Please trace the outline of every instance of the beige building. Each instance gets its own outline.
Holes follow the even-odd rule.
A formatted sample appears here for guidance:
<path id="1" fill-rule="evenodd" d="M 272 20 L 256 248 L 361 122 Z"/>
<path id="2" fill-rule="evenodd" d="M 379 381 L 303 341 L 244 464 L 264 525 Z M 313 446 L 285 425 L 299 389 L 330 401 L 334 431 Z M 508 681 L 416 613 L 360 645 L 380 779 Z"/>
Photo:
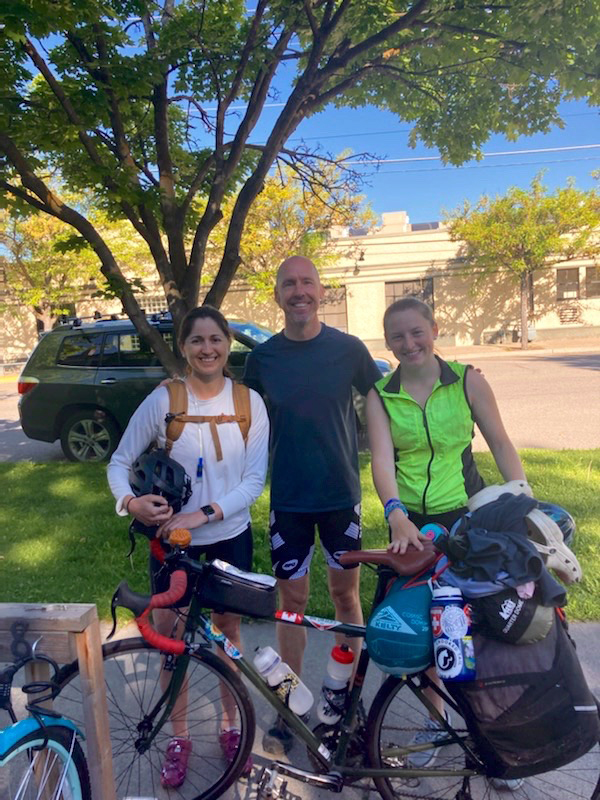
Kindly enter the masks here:
<path id="1" fill-rule="evenodd" d="M 325 322 L 360 337 L 372 351 L 381 351 L 384 347 L 381 323 L 385 307 L 406 294 L 416 294 L 433 305 L 440 330 L 440 346 L 510 341 L 519 339 L 520 302 L 519 289 L 508 274 L 497 273 L 477 295 L 473 294 L 473 281 L 458 255 L 460 244 L 451 241 L 443 225 L 436 222 L 411 225 L 406 211 L 383 213 L 383 225 L 371 232 L 343 229 L 331 230 L 332 238 L 344 254 L 334 267 L 327 268 L 322 276 L 327 292 L 320 316 Z M 532 327 L 528 335 L 539 339 L 600 336 L 600 266 L 589 261 L 567 263 L 535 273 L 530 295 Z M 25 309 L 14 308 L 0 316 L 0 363 L 24 359 L 36 341 L 33 319 Z M 222 308 L 225 313 L 235 318 L 252 320 L 273 330 L 281 329 L 282 317 L 275 303 L 260 303 L 244 285 L 233 285 Z M 165 304 L 160 293 L 149 288 L 142 301 L 147 312 L 161 310 Z M 78 304 L 78 314 L 92 314 L 98 303 Z M 118 310 L 118 303 L 102 309 L 106 314 Z"/>
<path id="2" fill-rule="evenodd" d="M 385 308 L 393 301 L 407 294 L 416 294 L 433 306 L 440 329 L 440 345 L 462 345 L 517 340 L 520 335 L 520 291 L 509 274 L 497 273 L 494 280 L 488 280 L 483 290 L 475 294 L 472 277 L 466 270 L 458 254 L 460 243 L 452 242 L 445 227 L 437 222 L 411 225 L 406 212 L 383 213 L 383 226 L 361 237 L 360 231 L 337 230 L 333 232 L 341 248 L 348 252 L 350 241 L 354 244 L 354 256 L 340 260 L 334 269 L 327 270 L 323 282 L 335 281 L 335 287 L 329 290 L 322 318 L 362 338 L 372 350 L 379 349 L 383 344 L 381 322 Z M 600 335 L 600 265 L 589 261 L 567 263 L 535 273 L 530 293 L 530 318 L 534 322 L 528 336 L 542 339 Z"/>

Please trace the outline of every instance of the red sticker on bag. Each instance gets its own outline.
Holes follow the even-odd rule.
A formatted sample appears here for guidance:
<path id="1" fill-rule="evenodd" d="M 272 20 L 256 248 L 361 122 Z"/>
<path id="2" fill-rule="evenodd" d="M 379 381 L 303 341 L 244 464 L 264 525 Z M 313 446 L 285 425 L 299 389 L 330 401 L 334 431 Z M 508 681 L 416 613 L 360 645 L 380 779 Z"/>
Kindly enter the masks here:
<path id="1" fill-rule="evenodd" d="M 432 632 L 434 637 L 440 636 L 442 632 L 441 623 L 442 607 L 432 607 L 431 612 Z"/>

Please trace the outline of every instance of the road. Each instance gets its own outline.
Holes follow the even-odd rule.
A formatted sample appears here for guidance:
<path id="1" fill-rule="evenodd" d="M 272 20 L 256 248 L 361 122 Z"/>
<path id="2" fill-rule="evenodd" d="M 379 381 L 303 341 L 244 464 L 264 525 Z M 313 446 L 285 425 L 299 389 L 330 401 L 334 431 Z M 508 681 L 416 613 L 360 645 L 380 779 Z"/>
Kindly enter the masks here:
<path id="1" fill-rule="evenodd" d="M 478 363 L 476 357 L 464 358 L 480 368 L 494 390 L 507 431 L 517 448 L 582 449 L 600 447 L 600 353 L 563 353 L 545 354 L 540 352 L 529 355 L 487 357 Z M 0 383 L 0 461 L 50 461 L 63 459 L 59 443 L 50 444 L 27 439 L 19 427 L 17 405 L 18 396 L 15 382 Z M 487 446 L 478 432 L 474 444 L 474 450 L 486 450 Z"/>

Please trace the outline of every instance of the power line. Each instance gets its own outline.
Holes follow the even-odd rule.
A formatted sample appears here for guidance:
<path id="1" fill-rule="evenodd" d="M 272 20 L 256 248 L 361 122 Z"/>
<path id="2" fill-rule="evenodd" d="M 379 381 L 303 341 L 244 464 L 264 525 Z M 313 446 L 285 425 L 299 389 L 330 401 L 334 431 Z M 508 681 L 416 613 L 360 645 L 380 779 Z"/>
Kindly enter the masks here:
<path id="1" fill-rule="evenodd" d="M 542 148 L 534 148 L 522 150 L 502 151 L 486 153 L 481 154 L 486 158 L 489 157 L 508 156 L 557 152 L 563 152 L 596 148 L 600 148 L 600 144 L 588 144 L 582 145 Z M 399 163 L 409 163 L 431 161 L 439 161 L 443 158 L 439 155 L 436 156 L 428 156 L 401 158 L 381 159 L 373 159 L 350 161 L 345 161 L 345 165 L 360 166 Z"/>
<path id="2" fill-rule="evenodd" d="M 373 173 L 373 177 L 381 175 L 394 174 L 406 174 L 428 172 L 435 172 L 448 174 L 448 170 L 473 170 L 492 169 L 535 165 L 572 163 L 586 161 L 598 161 L 596 156 L 585 157 L 570 159 L 541 160 L 537 161 L 514 162 L 498 164 L 459 166 L 433 167 L 393 170 L 381 170 Z"/>
<path id="3" fill-rule="evenodd" d="M 301 136 L 293 137 L 288 141 L 305 141 L 326 140 L 344 138 L 368 137 L 382 135 L 386 135 L 410 132 L 411 128 L 405 128 L 401 129 L 395 129 L 374 131 L 370 131 L 355 133 L 335 134 L 323 136 Z M 591 111 L 589 112 L 578 112 L 561 115 L 566 118 L 568 117 L 589 116 L 591 115 L 599 116 L 599 112 Z"/>

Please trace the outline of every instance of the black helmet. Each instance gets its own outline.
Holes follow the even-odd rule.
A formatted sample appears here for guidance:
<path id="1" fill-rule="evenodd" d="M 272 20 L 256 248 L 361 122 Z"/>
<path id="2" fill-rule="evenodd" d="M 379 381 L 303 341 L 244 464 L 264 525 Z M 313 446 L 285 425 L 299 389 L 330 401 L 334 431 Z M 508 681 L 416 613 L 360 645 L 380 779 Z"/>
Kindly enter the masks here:
<path id="1" fill-rule="evenodd" d="M 560 529 L 563 535 L 563 539 L 566 544 L 570 546 L 576 529 L 576 525 L 574 520 L 570 513 L 562 507 L 556 504 L 542 501 L 538 501 L 537 504 L 539 509 L 556 523 Z"/>
<path id="2" fill-rule="evenodd" d="M 158 449 L 141 455 L 132 466 L 130 474 L 130 483 L 132 491 L 136 497 L 148 494 L 154 494 L 166 498 L 174 513 L 178 513 L 190 498 L 192 491 L 190 478 L 183 467 L 168 455 L 164 449 Z"/>

